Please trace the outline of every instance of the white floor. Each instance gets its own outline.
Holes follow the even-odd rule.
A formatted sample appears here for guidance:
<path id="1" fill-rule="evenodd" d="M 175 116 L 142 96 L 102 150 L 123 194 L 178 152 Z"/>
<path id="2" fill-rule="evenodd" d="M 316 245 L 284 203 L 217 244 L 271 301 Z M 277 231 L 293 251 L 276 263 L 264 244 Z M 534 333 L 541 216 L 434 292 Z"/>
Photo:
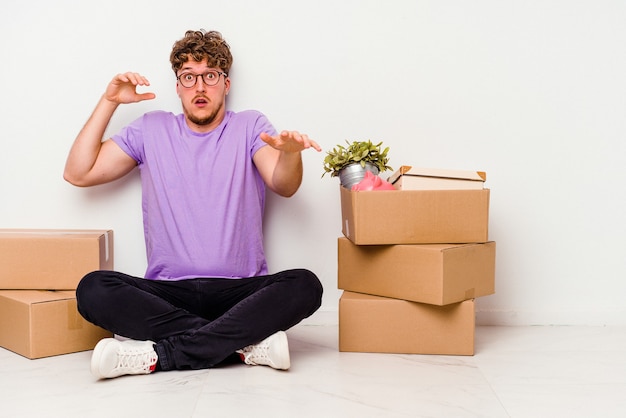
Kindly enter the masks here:
<path id="1" fill-rule="evenodd" d="M 289 331 L 292 367 L 286 373 L 261 366 L 234 365 L 213 370 L 163 372 L 142 376 L 129 376 L 97 382 L 88 372 L 91 351 L 37 360 L 29 360 L 0 348 L 0 416 L 5 417 L 268 417 L 359 417 L 626 417 L 626 328 L 594 327 L 478 327 L 476 331 L 476 356 L 468 357 L 341 353 L 337 349 L 337 326 L 300 325 Z"/>

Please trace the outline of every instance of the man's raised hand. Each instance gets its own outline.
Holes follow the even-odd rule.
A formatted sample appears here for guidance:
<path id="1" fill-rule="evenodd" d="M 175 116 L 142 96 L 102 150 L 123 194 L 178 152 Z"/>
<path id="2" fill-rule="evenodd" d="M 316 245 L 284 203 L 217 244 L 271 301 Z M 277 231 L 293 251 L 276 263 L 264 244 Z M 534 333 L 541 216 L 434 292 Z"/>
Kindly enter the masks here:
<path id="1" fill-rule="evenodd" d="M 300 152 L 306 149 L 312 148 L 320 152 L 321 148 L 316 142 L 312 140 L 305 134 L 301 134 L 296 131 L 288 131 L 284 130 L 279 134 L 275 136 L 271 136 L 266 133 L 262 133 L 260 136 L 263 141 L 277 150 L 289 153 Z"/>
<path id="2" fill-rule="evenodd" d="M 118 74 L 113 78 L 107 87 L 104 97 L 110 101 L 119 104 L 134 103 L 146 100 L 153 100 L 156 96 L 153 92 L 139 93 L 136 90 L 137 86 L 149 86 L 150 84 L 148 80 L 143 76 L 137 73 L 131 72 L 125 72 L 127 73 Z"/>

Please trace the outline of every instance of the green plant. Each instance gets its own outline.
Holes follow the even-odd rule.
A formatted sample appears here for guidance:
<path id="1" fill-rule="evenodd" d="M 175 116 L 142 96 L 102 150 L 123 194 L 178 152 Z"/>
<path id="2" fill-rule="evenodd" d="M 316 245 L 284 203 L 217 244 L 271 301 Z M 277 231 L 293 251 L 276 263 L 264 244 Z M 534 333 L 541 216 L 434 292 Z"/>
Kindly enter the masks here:
<path id="1" fill-rule="evenodd" d="M 371 140 L 365 141 L 354 141 L 351 143 L 346 140 L 347 146 L 337 145 L 332 151 L 328 151 L 324 161 L 324 172 L 321 177 L 330 172 L 332 177 L 338 176 L 340 171 L 347 166 L 354 163 L 360 163 L 363 168 L 367 162 L 376 166 L 380 172 L 393 169 L 387 165 L 389 160 L 388 156 L 389 146 L 381 151 L 382 142 L 374 145 Z"/>

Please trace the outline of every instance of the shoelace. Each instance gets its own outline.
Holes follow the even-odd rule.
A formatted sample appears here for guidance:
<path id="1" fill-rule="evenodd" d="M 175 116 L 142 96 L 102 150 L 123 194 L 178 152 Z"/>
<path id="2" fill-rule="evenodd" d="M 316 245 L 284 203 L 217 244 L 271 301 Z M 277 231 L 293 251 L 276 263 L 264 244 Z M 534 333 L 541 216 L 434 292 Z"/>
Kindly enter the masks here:
<path id="1" fill-rule="evenodd" d="M 149 371 L 151 366 L 155 364 L 158 357 L 154 351 L 148 351 L 133 349 L 127 349 L 122 353 L 118 353 L 118 359 L 117 368 L 124 369 Z"/>
<path id="2" fill-rule="evenodd" d="M 245 348 L 240 351 L 244 354 L 246 364 L 247 363 L 250 362 L 254 363 L 260 361 L 258 360 L 262 360 L 269 361 L 269 344 L 263 344 L 261 345 L 252 345 Z"/>

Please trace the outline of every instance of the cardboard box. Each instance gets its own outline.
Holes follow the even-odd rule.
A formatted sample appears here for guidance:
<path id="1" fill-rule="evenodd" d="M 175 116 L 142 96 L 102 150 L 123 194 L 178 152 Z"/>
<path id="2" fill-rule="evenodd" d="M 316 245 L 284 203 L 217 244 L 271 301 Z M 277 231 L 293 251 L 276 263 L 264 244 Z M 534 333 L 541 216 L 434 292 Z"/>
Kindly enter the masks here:
<path id="1" fill-rule="evenodd" d="M 339 303 L 339 350 L 343 352 L 365 352 L 448 355 L 474 355 L 475 320 L 475 305 L 473 300 L 442 306 L 437 306 L 344 291 Z"/>
<path id="2" fill-rule="evenodd" d="M 57 230 L 35 229 L 0 229 L 0 289 L 35 289 L 58 290 L 73 290 L 84 275 L 93 270 L 113 270 L 113 230 Z"/>
<path id="3" fill-rule="evenodd" d="M 457 170 L 425 168 L 416 168 L 409 166 L 401 166 L 399 170 L 389 177 L 388 181 L 398 190 L 446 190 L 475 189 L 483 189 L 486 178 L 486 173 L 479 171 Z"/>
<path id="4" fill-rule="evenodd" d="M 488 242 L 489 189 L 475 190 L 435 190 L 351 191 L 341 187 L 342 233 L 356 245 L 456 243 Z"/>
<path id="5" fill-rule="evenodd" d="M 437 305 L 445 305 L 495 293 L 495 262 L 496 246 L 495 242 L 472 244 L 434 244 L 412 245 L 359 246 L 342 237 L 338 239 L 338 288 L 344 290 Z"/>
<path id="6" fill-rule="evenodd" d="M 31 359 L 51 356 L 93 349 L 99 340 L 103 338 L 112 337 L 112 334 L 84 320 L 77 310 L 74 291 L 14 290 L 0 290 L 0 346 Z"/>

